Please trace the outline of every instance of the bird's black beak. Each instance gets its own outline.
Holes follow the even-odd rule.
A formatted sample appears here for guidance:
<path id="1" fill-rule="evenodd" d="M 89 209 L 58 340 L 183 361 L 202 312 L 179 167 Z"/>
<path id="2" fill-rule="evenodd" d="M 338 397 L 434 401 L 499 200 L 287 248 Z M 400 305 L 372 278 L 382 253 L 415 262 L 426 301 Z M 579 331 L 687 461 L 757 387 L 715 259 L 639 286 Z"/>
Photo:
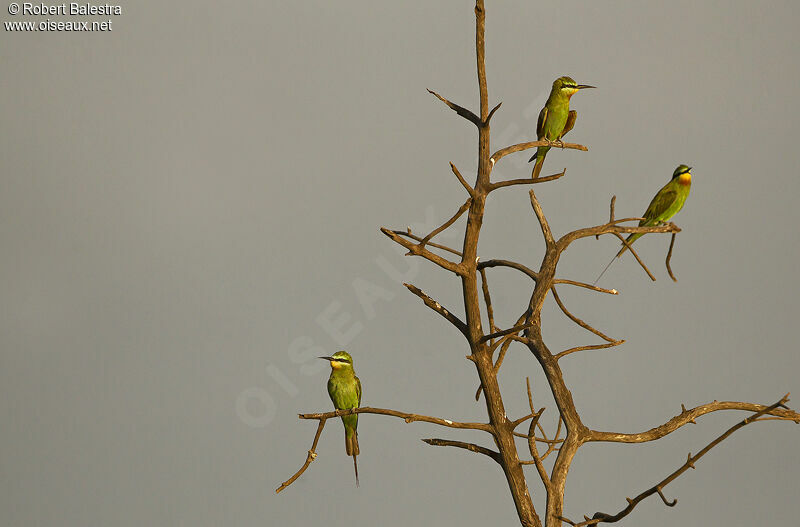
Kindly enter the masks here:
<path id="1" fill-rule="evenodd" d="M 320 356 L 322 357 L 318 357 L 318 358 L 330 361 L 334 360 L 334 358 L 330 356 Z"/>
<path id="2" fill-rule="evenodd" d="M 582 85 L 577 85 L 577 88 L 580 89 L 593 88 L 597 88 L 594 86 L 588 85 L 584 85 L 580 84 Z"/>
<path id="3" fill-rule="evenodd" d="M 687 172 L 692 170 L 693 167 L 689 167 L 687 171 Z"/>

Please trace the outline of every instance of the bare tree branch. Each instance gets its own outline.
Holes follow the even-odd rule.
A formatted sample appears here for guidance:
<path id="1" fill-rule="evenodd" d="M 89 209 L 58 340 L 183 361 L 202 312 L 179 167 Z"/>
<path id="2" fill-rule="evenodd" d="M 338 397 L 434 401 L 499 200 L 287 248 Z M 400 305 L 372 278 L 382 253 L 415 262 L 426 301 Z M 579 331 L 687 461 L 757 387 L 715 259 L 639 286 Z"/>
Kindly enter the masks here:
<path id="1" fill-rule="evenodd" d="M 433 438 L 427 439 L 420 439 L 424 442 L 433 446 L 448 446 L 465 449 L 477 453 L 483 454 L 491 458 L 496 462 L 500 463 L 499 453 L 490 449 L 471 443 L 466 442 Z"/>
<path id="2" fill-rule="evenodd" d="M 427 91 L 432 94 L 444 103 L 453 110 L 459 115 L 468 120 L 480 128 L 482 124 L 480 119 L 471 111 L 463 107 L 453 103 L 448 100 L 432 90 L 428 89 Z"/>
<path id="3" fill-rule="evenodd" d="M 575 316 L 570 312 L 567 309 L 562 302 L 554 286 L 551 289 L 554 299 L 559 307 L 566 316 L 576 324 L 600 337 L 608 342 L 624 342 L 622 341 L 618 341 L 608 336 L 591 326 L 587 323 Z"/>
<path id="4" fill-rule="evenodd" d="M 507 351 L 513 341 L 517 341 L 522 343 L 526 343 L 526 339 L 520 337 L 515 334 L 508 334 L 492 344 L 489 349 L 489 353 L 493 354 L 495 349 L 500 345 L 500 351 L 496 360 L 493 366 L 493 372 L 496 377 L 502 364 Z M 478 386 L 475 396 L 475 400 L 478 401 L 482 392 L 483 388 L 482 384 Z M 518 325 L 527 317 L 524 313 L 517 321 L 514 325 Z"/>
<path id="5" fill-rule="evenodd" d="M 694 423 L 696 418 L 709 413 L 726 410 L 733 410 L 748 411 L 758 413 L 762 412 L 783 420 L 789 420 L 800 423 L 800 414 L 791 410 L 776 407 L 772 409 L 765 406 L 751 403 L 727 401 L 713 401 L 713 402 L 698 406 L 689 410 L 682 406 L 682 412 L 663 424 L 640 433 L 625 433 L 605 432 L 594 430 L 588 431 L 585 441 L 599 441 L 629 443 L 641 443 L 659 439 L 673 432 L 688 423 Z"/>
<path id="6" fill-rule="evenodd" d="M 545 441 L 548 445 L 548 450 L 541 457 L 543 461 L 554 451 L 558 450 L 556 446 L 557 445 L 564 442 L 564 440 L 560 438 L 560 434 L 564 421 L 559 415 L 556 432 L 553 440 Z"/>
<path id="7" fill-rule="evenodd" d="M 652 281 L 656 281 L 655 276 L 651 272 L 643 261 L 639 256 L 630 243 L 618 233 L 613 233 L 622 243 L 629 251 L 635 258 L 642 268 L 648 275 Z M 673 237 L 675 234 L 673 231 Z"/>
<path id="8" fill-rule="evenodd" d="M 554 359 L 559 360 L 565 356 L 569 355 L 576 352 L 590 350 L 596 350 L 609 348 L 617 346 L 623 344 L 626 340 L 620 340 L 601 344 L 589 345 L 574 347 L 561 352 L 555 355 Z"/>
<path id="9" fill-rule="evenodd" d="M 616 195 L 613 195 L 610 202 L 610 210 L 609 223 L 613 223 L 615 219 L 615 207 Z"/>
<path id="10" fill-rule="evenodd" d="M 384 415 L 396 417 L 403 419 L 406 423 L 419 422 L 426 422 L 450 428 L 479 430 L 493 434 L 495 433 L 492 425 L 487 423 L 465 422 L 457 422 L 446 419 L 388 409 L 369 407 L 360 407 L 347 410 L 337 410 L 319 413 L 298 414 L 298 418 L 306 420 L 318 420 L 357 414 L 369 414 Z"/>
<path id="11" fill-rule="evenodd" d="M 488 125 L 495 112 L 499 109 L 503 102 L 499 102 L 489 113 L 487 117 L 484 122 L 484 125 Z"/>
<path id="12" fill-rule="evenodd" d="M 531 205 L 540 224 L 542 232 L 548 247 L 551 247 L 555 245 L 555 241 L 548 223 L 545 217 L 542 209 L 533 189 L 529 190 Z"/>
<path id="13" fill-rule="evenodd" d="M 539 274 L 524 265 L 510 260 L 492 259 L 483 262 L 479 262 L 478 267 L 478 271 L 485 268 L 502 267 L 508 267 L 519 271 L 525 274 L 533 280 L 537 280 Z M 615 295 L 620 293 L 615 289 L 608 289 L 599 287 L 582 282 L 566 279 L 554 279 L 552 284 L 560 284 L 571 285 L 603 293 Z"/>
<path id="14" fill-rule="evenodd" d="M 404 283 L 403 285 L 422 300 L 426 306 L 428 306 L 450 322 L 463 334 L 469 339 L 469 335 L 466 324 L 450 312 L 439 303 L 433 299 L 421 290 L 412 284 Z"/>
<path id="15" fill-rule="evenodd" d="M 567 143 L 552 141 L 545 139 L 540 140 L 515 144 L 501 149 L 492 154 L 491 159 L 493 163 L 497 163 L 502 158 L 509 154 L 543 146 L 548 146 L 565 149 L 573 149 L 583 151 L 588 151 L 588 147 L 575 143 Z"/>
<path id="16" fill-rule="evenodd" d="M 336 410 L 329 412 L 319 413 L 299 414 L 299 419 L 314 420 L 320 420 L 313 442 L 303 466 L 290 478 L 284 482 L 275 490 L 277 494 L 297 480 L 317 457 L 316 448 L 327 419 L 355 414 L 371 414 L 386 415 L 404 419 L 406 423 L 417 422 L 427 422 L 450 428 L 479 430 L 494 434 L 494 426 L 484 423 L 456 422 L 446 419 L 379 408 L 363 407 L 346 410 Z M 488 449 L 483 449 L 490 453 Z M 475 446 L 479 449 L 483 448 Z"/>
<path id="17" fill-rule="evenodd" d="M 607 289 L 591 285 L 587 283 L 564 279 L 554 279 L 552 284 L 560 284 L 571 285 L 587 289 L 598 292 L 614 295 L 618 295 L 620 293 L 615 289 Z"/>
<path id="18" fill-rule="evenodd" d="M 536 413 L 533 403 L 532 394 L 529 377 L 526 377 L 526 381 L 528 400 L 533 417 L 529 427 L 527 439 L 530 453 L 532 457 L 532 462 L 535 466 L 542 482 L 548 494 L 552 493 L 552 482 L 543 464 L 538 452 L 538 448 L 536 447 L 535 430 L 540 418 L 544 411 L 543 407 Z"/>
<path id="19" fill-rule="evenodd" d="M 432 242 L 427 242 L 426 245 L 432 247 L 438 248 L 446 251 L 461 257 L 462 253 L 450 247 Z M 423 238 L 413 234 L 409 227 L 407 231 L 401 231 L 397 230 L 391 231 L 400 236 L 404 236 L 419 242 L 421 242 Z"/>
<path id="20" fill-rule="evenodd" d="M 513 341 L 516 341 L 526 343 L 526 339 L 520 337 L 515 334 L 508 334 L 503 337 L 490 346 L 489 353 L 492 354 L 497 347 L 500 346 L 500 351 L 496 360 L 493 366 L 493 372 L 496 377 L 502 364 L 507 351 Z M 475 394 L 475 400 L 478 401 L 482 392 L 483 388 L 482 384 L 479 385 Z M 523 314 L 514 325 L 519 325 L 526 318 L 526 314 Z"/>
<path id="21" fill-rule="evenodd" d="M 469 208 L 471 204 L 472 198 L 469 198 L 458 210 L 451 218 L 439 227 L 435 229 L 421 240 L 419 244 L 423 248 L 432 238 L 450 226 Z"/>
<path id="22" fill-rule="evenodd" d="M 400 245 L 408 249 L 409 254 L 420 256 L 438 265 L 443 268 L 461 276 L 466 272 L 461 265 L 446 259 L 426 249 L 422 246 L 411 242 L 401 237 L 401 234 L 383 227 L 382 226 L 381 232 Z"/>
<path id="23" fill-rule="evenodd" d="M 538 442 L 543 443 L 548 445 L 552 444 L 557 445 L 564 442 L 562 438 L 557 440 L 553 439 L 548 439 L 544 437 L 535 436 L 535 440 Z M 518 432 L 514 432 L 514 436 L 525 439 L 529 439 L 529 434 L 525 433 Z M 537 428 L 541 427 L 541 423 L 537 423 Z M 541 428 L 540 432 L 541 434 Z"/>
<path id="24" fill-rule="evenodd" d="M 666 505 L 674 506 L 678 500 L 668 501 L 661 490 L 690 468 L 695 468 L 695 463 L 709 451 L 739 429 L 759 419 L 762 415 L 774 413 L 779 407 L 783 407 L 788 400 L 788 393 L 781 400 L 770 406 L 762 407 L 752 415 L 731 427 L 707 445 L 695 455 L 689 454 L 685 463 L 657 484 L 641 493 L 632 499 L 626 498 L 628 505 L 618 513 L 613 515 L 601 512 L 595 513 L 592 518 L 579 523 L 575 523 L 562 518 L 562 520 L 576 527 L 582 527 L 602 523 L 614 523 L 631 513 L 638 504 L 649 496 L 658 493 Z"/>
<path id="25" fill-rule="evenodd" d="M 674 282 L 677 282 L 677 278 L 675 277 L 671 268 L 670 263 L 672 255 L 673 248 L 676 238 L 676 233 L 672 233 L 669 249 L 666 258 L 666 267 L 668 271 L 669 275 Z"/>
<path id="26" fill-rule="evenodd" d="M 322 431 L 326 422 L 326 418 L 321 418 L 311 447 L 308 452 L 306 460 L 302 467 L 291 477 L 280 485 L 275 492 L 279 493 L 300 477 L 314 460 L 317 456 L 316 449 Z"/>
<path id="27" fill-rule="evenodd" d="M 480 339 L 479 343 L 483 343 L 488 341 L 492 339 L 502 337 L 508 335 L 516 334 L 529 328 L 532 327 L 532 324 L 523 324 L 504 330 L 500 331 L 484 336 Z"/>
<path id="28" fill-rule="evenodd" d="M 506 351 L 512 342 L 519 342 L 523 344 L 527 344 L 527 338 L 522 337 L 515 333 L 506 335 L 490 347 L 490 351 L 493 353 L 496 348 L 502 344 L 502 346 L 494 367 L 495 374 L 498 372 L 503 360 Z M 522 319 L 527 318 L 527 315 L 523 315 Z"/>
<path id="29" fill-rule="evenodd" d="M 462 185 L 466 189 L 468 193 L 471 197 L 475 195 L 475 190 L 468 184 L 459 171 L 455 165 L 450 161 L 450 166 L 452 171 Z"/>
<path id="30" fill-rule="evenodd" d="M 524 273 L 532 279 L 537 281 L 538 274 L 524 265 L 519 263 L 508 260 L 493 259 L 483 262 L 479 262 L 477 267 L 479 271 L 485 268 L 502 267 L 507 267 L 512 268 Z"/>
<path id="31" fill-rule="evenodd" d="M 545 177 L 533 178 L 521 178 L 497 182 L 490 184 L 488 188 L 489 192 L 493 191 L 497 189 L 511 186 L 543 183 L 559 179 L 565 175 L 566 167 L 562 172 Z"/>
<path id="32" fill-rule="evenodd" d="M 489 328 L 490 332 L 495 332 L 497 329 L 495 325 L 494 319 L 494 315 L 488 283 L 484 267 L 479 269 L 482 283 L 482 290 L 487 311 L 487 315 L 489 324 Z"/>
<path id="33" fill-rule="evenodd" d="M 639 220 L 642 218 L 624 218 L 613 222 L 601 225 L 579 229 L 566 234 L 559 239 L 557 243 L 561 252 L 565 251 L 568 246 L 573 242 L 579 239 L 607 234 L 639 233 L 643 234 L 658 233 L 676 233 L 682 230 L 671 222 L 663 225 L 649 226 L 622 226 L 617 224 L 629 221 Z"/>

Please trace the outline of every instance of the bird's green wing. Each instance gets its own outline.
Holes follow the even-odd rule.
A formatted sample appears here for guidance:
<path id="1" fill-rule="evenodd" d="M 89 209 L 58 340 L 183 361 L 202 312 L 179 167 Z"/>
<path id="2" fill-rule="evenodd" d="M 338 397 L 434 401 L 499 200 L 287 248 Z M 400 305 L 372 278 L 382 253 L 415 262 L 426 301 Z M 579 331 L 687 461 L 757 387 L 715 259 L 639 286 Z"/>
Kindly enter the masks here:
<path id="1" fill-rule="evenodd" d="M 360 407 L 361 401 L 362 391 L 360 379 L 357 377 L 355 377 L 356 383 L 357 398 L 358 402 L 358 406 Z"/>
<path id="2" fill-rule="evenodd" d="M 565 136 L 574 126 L 577 116 L 576 110 L 571 110 L 568 114 L 567 120 L 563 131 L 561 137 Z"/>
<path id="3" fill-rule="evenodd" d="M 665 187 L 658 192 L 651 202 L 643 216 L 645 220 L 640 222 L 640 225 L 652 224 L 660 220 L 663 214 L 673 205 L 677 198 L 678 192 L 674 189 L 670 189 Z"/>
<path id="4" fill-rule="evenodd" d="M 540 112 L 537 123 L 537 139 L 540 140 L 544 137 L 545 134 L 544 129 L 544 125 L 547 117 L 548 111 L 547 107 L 545 105 Z"/>
<path id="5" fill-rule="evenodd" d="M 329 396 L 334 405 L 335 408 L 336 406 L 336 402 L 334 398 L 335 387 L 334 384 L 333 379 L 331 376 L 328 380 L 327 385 L 327 390 L 329 394 Z"/>

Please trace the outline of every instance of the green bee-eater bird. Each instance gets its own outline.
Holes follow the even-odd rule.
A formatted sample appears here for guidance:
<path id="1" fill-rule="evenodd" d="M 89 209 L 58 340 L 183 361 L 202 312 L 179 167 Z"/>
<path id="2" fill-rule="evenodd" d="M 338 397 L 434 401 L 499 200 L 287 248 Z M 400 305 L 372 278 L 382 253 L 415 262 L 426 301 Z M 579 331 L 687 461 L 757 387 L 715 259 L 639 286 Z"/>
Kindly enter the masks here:
<path id="1" fill-rule="evenodd" d="M 345 351 L 339 351 L 333 355 L 319 358 L 329 360 L 332 370 L 327 385 L 329 395 L 336 409 L 341 410 L 356 408 L 360 406 L 362 390 L 360 380 L 354 373 L 352 356 Z M 345 432 L 345 443 L 347 455 L 353 457 L 356 482 L 358 487 L 357 455 L 360 453 L 357 432 L 358 414 L 341 416 Z"/>
<path id="2" fill-rule="evenodd" d="M 639 223 L 639 226 L 653 226 L 665 223 L 681 210 L 690 192 L 691 184 L 691 167 L 681 164 L 675 170 L 670 181 L 663 187 L 659 191 L 652 200 Z M 623 244 L 622 248 L 605 268 L 595 281 L 595 285 L 611 264 L 625 252 L 631 244 L 644 235 L 641 233 L 629 234 L 626 240 L 628 245 Z"/>
<path id="3" fill-rule="evenodd" d="M 537 140 L 558 141 L 572 129 L 576 121 L 577 111 L 569 109 L 570 98 L 581 89 L 594 88 L 594 86 L 578 84 L 571 78 L 563 75 L 554 81 L 548 98 L 538 117 L 537 126 Z M 551 147 L 547 146 L 540 146 L 529 161 L 537 160 L 534 167 L 533 178 L 538 177 L 546 155 Z"/>

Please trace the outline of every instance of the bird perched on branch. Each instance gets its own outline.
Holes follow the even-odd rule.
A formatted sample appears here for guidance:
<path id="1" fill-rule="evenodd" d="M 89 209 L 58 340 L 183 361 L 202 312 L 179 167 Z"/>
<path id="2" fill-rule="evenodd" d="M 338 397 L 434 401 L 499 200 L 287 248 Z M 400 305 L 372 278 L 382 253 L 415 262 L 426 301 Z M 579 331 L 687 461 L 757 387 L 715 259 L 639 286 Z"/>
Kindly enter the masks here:
<path id="1" fill-rule="evenodd" d="M 550 141 L 557 142 L 573 128 L 578 112 L 569 109 L 570 98 L 581 89 L 594 88 L 594 86 L 578 84 L 571 78 L 563 75 L 554 81 L 548 98 L 538 117 L 537 126 L 537 140 L 546 139 Z M 529 159 L 529 163 L 536 158 L 536 163 L 534 167 L 533 178 L 537 178 L 541 170 L 546 154 L 550 150 L 550 146 L 539 146 L 537 152 Z"/>
<path id="2" fill-rule="evenodd" d="M 332 370 L 327 385 L 328 392 L 336 410 L 346 410 L 359 407 L 362 393 L 360 380 L 354 373 L 352 356 L 345 351 L 339 351 L 332 356 L 318 357 L 330 362 Z M 347 456 L 353 456 L 356 484 L 358 486 L 357 456 L 360 452 L 357 432 L 358 414 L 341 416 L 345 432 L 345 443 Z"/>
<path id="3" fill-rule="evenodd" d="M 661 188 L 652 200 L 639 223 L 639 226 L 655 226 L 665 223 L 681 210 L 690 192 L 691 184 L 691 167 L 681 164 L 675 170 L 670 181 L 665 186 Z M 611 264 L 625 252 L 631 244 L 641 237 L 644 233 L 634 233 L 627 236 L 626 243 L 606 267 L 594 283 L 596 284 Z"/>

